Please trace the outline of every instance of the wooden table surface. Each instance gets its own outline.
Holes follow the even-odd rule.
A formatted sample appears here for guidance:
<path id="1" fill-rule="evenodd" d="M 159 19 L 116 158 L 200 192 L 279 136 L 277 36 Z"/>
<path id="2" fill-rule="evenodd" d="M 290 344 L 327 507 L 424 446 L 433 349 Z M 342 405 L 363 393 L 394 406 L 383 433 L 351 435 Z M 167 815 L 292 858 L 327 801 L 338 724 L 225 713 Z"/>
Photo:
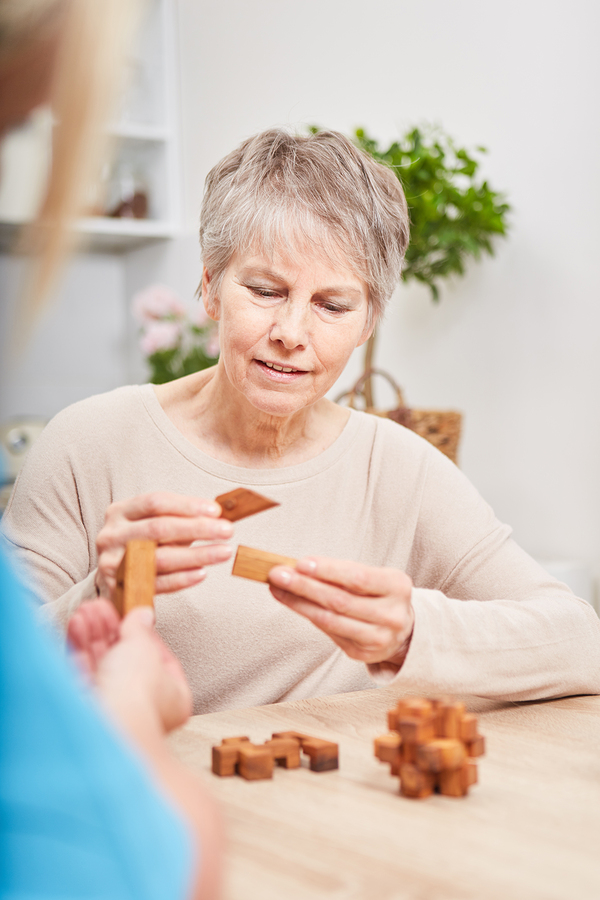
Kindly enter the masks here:
<path id="1" fill-rule="evenodd" d="M 170 742 L 179 758 L 209 782 L 225 813 L 228 841 L 225 900 L 463 900 L 600 900 L 600 697 L 577 697 L 554 701 L 518 704 L 464 698 L 468 710 L 480 716 L 480 732 L 486 736 L 486 754 L 479 762 L 479 782 L 463 800 L 436 795 L 422 801 L 402 798 L 398 793 L 398 780 L 373 755 L 373 738 L 387 731 L 386 713 L 399 696 L 394 687 L 194 717 Z M 316 774 L 305 767 L 291 771 L 276 767 L 272 780 L 248 782 L 239 777 L 219 778 L 211 774 L 211 746 L 227 736 L 244 735 L 259 743 L 281 730 L 297 730 L 340 743 L 340 770 Z"/>

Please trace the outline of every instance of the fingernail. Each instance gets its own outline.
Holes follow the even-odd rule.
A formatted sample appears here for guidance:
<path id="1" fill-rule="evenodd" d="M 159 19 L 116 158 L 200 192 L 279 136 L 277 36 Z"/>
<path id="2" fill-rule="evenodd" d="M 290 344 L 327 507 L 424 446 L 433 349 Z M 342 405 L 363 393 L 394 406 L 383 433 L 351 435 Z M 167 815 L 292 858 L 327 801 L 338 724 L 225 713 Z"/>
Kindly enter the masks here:
<path id="1" fill-rule="evenodd" d="M 217 534 L 224 537 L 228 537 L 232 536 L 233 532 L 233 526 L 227 521 L 217 522 L 216 530 Z"/>
<path id="2" fill-rule="evenodd" d="M 308 574 L 309 573 L 314 573 L 317 568 L 317 564 L 315 559 L 309 558 L 305 558 L 298 561 L 297 568 Z"/>
<path id="3" fill-rule="evenodd" d="M 149 606 L 138 606 L 137 617 L 141 623 L 148 627 L 152 627 L 155 622 L 155 613 L 153 608 Z"/>
<path id="4" fill-rule="evenodd" d="M 211 502 L 202 501 L 199 505 L 199 512 L 206 515 L 215 516 L 215 517 L 220 515 L 221 510 L 218 504 Z"/>
<path id="5" fill-rule="evenodd" d="M 292 574 L 290 570 L 284 568 L 280 568 L 276 574 L 276 580 L 280 583 L 287 585 L 291 582 Z"/>

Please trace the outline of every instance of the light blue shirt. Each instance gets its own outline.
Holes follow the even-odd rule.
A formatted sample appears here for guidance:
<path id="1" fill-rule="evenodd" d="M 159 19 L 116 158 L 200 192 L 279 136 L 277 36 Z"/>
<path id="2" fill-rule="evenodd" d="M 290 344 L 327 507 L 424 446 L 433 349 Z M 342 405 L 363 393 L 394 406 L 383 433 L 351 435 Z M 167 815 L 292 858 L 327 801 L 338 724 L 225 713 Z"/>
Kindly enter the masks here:
<path id="1" fill-rule="evenodd" d="M 0 848 L 0 895 L 7 900 L 68 900 L 137 898 L 144 900 L 177 900 L 188 895 L 191 885 L 192 863 L 191 836 L 179 816 L 155 786 L 150 775 L 97 708 L 93 697 L 82 687 L 77 672 L 35 621 L 29 596 L 10 567 L 6 555 L 0 547 Z"/>

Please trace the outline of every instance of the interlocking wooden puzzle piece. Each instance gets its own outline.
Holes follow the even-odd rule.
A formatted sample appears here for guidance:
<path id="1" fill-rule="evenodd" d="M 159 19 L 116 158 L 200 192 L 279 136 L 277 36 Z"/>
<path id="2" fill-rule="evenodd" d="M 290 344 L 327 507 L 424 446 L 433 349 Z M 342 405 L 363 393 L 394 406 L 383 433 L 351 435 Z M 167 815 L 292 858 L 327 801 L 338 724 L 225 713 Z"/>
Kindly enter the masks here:
<path id="1" fill-rule="evenodd" d="M 268 583 L 268 574 L 273 567 L 280 565 L 295 567 L 297 560 L 253 548 L 240 545 L 237 551 L 232 570 L 232 575 L 257 581 Z"/>
<path id="2" fill-rule="evenodd" d="M 316 772 L 323 772 L 338 769 L 339 765 L 338 745 L 336 743 L 315 738 L 310 738 L 309 740 L 305 740 L 302 745 L 302 751 L 310 758 L 310 770 Z"/>
<path id="3" fill-rule="evenodd" d="M 212 769 L 213 773 L 222 777 L 231 776 L 236 773 L 239 756 L 239 747 L 245 744 L 249 744 L 249 737 L 239 737 L 225 738 L 220 746 L 212 746 Z"/>
<path id="4" fill-rule="evenodd" d="M 238 770 L 240 775 L 247 780 L 259 780 L 268 778 L 272 778 L 274 763 L 273 755 L 269 749 L 263 746 L 259 746 L 249 743 L 241 743 L 238 747 Z"/>
<path id="5" fill-rule="evenodd" d="M 464 796 L 471 785 L 477 783 L 477 766 L 473 758 L 483 754 L 485 747 L 484 739 L 478 733 L 476 716 L 466 713 L 464 704 L 455 702 L 448 698 L 404 698 L 399 701 L 396 707 L 388 712 L 388 723 L 393 734 L 375 738 L 374 747 L 376 757 L 390 764 L 392 773 L 401 775 L 400 793 L 407 797 L 420 798 L 429 796 L 434 789 L 445 795 L 456 797 Z"/>
<path id="6" fill-rule="evenodd" d="M 403 743 L 408 743 L 419 744 L 435 739 L 435 731 L 433 717 L 417 719 L 419 718 L 408 718 L 408 717 L 400 719 L 397 730 L 402 738 Z"/>
<path id="7" fill-rule="evenodd" d="M 418 799 L 422 799 L 429 796 L 433 793 L 435 785 L 435 777 L 430 773 L 423 771 L 413 764 L 403 764 L 400 768 L 400 792 L 403 796 Z"/>
<path id="8" fill-rule="evenodd" d="M 450 738 L 460 738 L 460 724 L 466 713 L 464 703 L 447 703 L 440 707 L 442 719 L 442 733 L 441 737 Z"/>
<path id="9" fill-rule="evenodd" d="M 291 738 L 273 738 L 265 742 L 264 746 L 268 748 L 272 754 L 275 763 L 285 768 L 296 768 L 301 765 L 300 754 L 301 745 L 297 739 Z"/>
<path id="10" fill-rule="evenodd" d="M 223 738 L 221 745 L 212 747 L 212 770 L 215 775 L 228 776 L 237 773 L 248 780 L 254 780 L 272 777 L 274 763 L 286 768 L 296 768 L 300 766 L 300 749 L 309 757 L 311 770 L 317 772 L 327 771 L 338 768 L 338 744 L 296 732 L 276 733 L 262 745 L 253 744 L 246 736 Z"/>
<path id="11" fill-rule="evenodd" d="M 439 791 L 443 796 L 461 797 L 467 794 L 470 781 L 470 767 L 466 762 L 460 767 L 453 770 L 443 770 L 437 776 Z"/>
<path id="12" fill-rule="evenodd" d="M 281 505 L 254 491 L 244 488 L 238 488 L 216 497 L 216 502 L 219 503 L 222 509 L 221 517 L 233 522 L 260 512 Z"/>
<path id="13" fill-rule="evenodd" d="M 479 735 L 474 740 L 466 742 L 467 753 L 469 757 L 477 757 L 482 756 L 485 752 L 485 740 L 483 736 Z"/>
<path id="14" fill-rule="evenodd" d="M 418 747 L 416 763 L 419 768 L 432 773 L 439 773 L 446 770 L 450 771 L 455 770 L 463 766 L 468 756 L 463 742 L 457 739 L 446 739 L 442 738 L 433 740 Z"/>
<path id="15" fill-rule="evenodd" d="M 147 605 L 153 607 L 156 575 L 156 563 L 155 559 L 156 543 L 152 541 L 132 540 L 127 543 L 125 552 L 117 571 L 116 584 L 113 601 L 120 616 L 124 617 L 134 607 Z"/>

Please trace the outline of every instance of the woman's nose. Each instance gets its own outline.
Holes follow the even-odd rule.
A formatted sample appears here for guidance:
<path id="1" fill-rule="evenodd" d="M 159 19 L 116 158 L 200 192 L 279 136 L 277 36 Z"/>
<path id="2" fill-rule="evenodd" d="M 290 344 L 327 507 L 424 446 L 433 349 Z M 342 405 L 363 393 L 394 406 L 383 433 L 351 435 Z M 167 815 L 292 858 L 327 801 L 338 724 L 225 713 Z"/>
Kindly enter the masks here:
<path id="1" fill-rule="evenodd" d="M 276 315 L 270 331 L 270 340 L 281 342 L 287 350 L 292 350 L 306 347 L 309 342 L 309 335 L 306 311 L 301 309 L 293 309 L 291 304 L 286 303 L 276 311 Z"/>

